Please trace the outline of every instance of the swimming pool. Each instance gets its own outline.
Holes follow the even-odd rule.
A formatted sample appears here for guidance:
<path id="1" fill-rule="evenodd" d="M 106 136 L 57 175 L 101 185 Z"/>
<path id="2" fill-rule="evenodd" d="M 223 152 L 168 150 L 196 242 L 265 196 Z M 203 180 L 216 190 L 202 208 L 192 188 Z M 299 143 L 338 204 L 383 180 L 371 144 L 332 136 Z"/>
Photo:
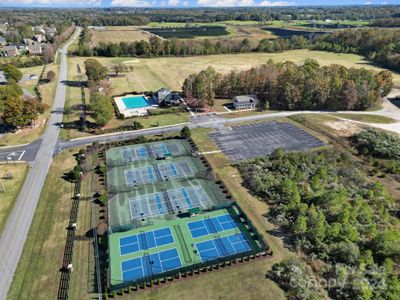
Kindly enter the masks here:
<path id="1" fill-rule="evenodd" d="M 141 108 L 150 106 L 150 104 L 147 99 L 143 96 L 128 96 L 130 97 L 126 97 L 122 98 L 122 100 L 127 109 Z"/>

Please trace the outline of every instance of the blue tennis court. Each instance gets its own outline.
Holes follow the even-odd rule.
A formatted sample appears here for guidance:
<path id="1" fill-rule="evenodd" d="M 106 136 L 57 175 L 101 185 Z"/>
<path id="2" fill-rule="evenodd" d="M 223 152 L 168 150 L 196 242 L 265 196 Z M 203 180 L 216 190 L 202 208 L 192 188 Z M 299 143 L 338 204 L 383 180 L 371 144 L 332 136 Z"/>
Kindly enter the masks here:
<path id="1" fill-rule="evenodd" d="M 229 214 L 225 214 L 220 216 L 209 218 L 191 222 L 187 224 L 193 238 L 197 238 L 203 236 L 220 232 L 236 228 L 238 228 L 237 224 Z"/>
<path id="2" fill-rule="evenodd" d="M 142 232 L 138 234 L 133 235 L 121 238 L 120 241 L 120 256 L 140 251 L 173 243 L 174 241 L 170 227 L 163 228 L 151 231 Z"/>
<path id="3" fill-rule="evenodd" d="M 137 160 L 148 159 L 150 156 L 146 147 L 144 146 L 132 146 L 134 147 L 125 148 L 121 149 L 122 153 L 123 160 L 128 161 L 132 161 L 130 162 Z"/>
<path id="4" fill-rule="evenodd" d="M 154 167 L 152 166 L 145 166 L 145 167 L 130 169 L 124 171 L 126 183 L 128 185 L 134 185 L 157 181 L 157 176 L 156 178 Z"/>
<path id="5" fill-rule="evenodd" d="M 220 258 L 239 253 L 242 253 L 251 250 L 251 246 L 243 234 L 239 233 L 224 237 L 205 241 L 203 242 L 196 243 L 197 250 L 203 262 L 206 261 L 218 258 Z"/>
<path id="6" fill-rule="evenodd" d="M 182 160 L 177 160 L 173 162 L 163 163 L 156 164 L 162 178 L 164 179 L 181 177 L 188 176 L 193 176 L 194 172 L 186 159 L 180 159 Z"/>
<path id="7" fill-rule="evenodd" d="M 166 155 L 179 155 L 183 153 L 183 151 L 178 143 L 170 141 L 171 142 L 166 142 L 156 143 L 150 144 L 151 151 L 155 157 L 162 157 Z"/>
<path id="8" fill-rule="evenodd" d="M 128 281 L 137 280 L 149 276 L 156 274 L 162 273 L 167 271 L 181 267 L 181 262 L 176 248 L 163 251 L 137 258 L 121 262 L 121 266 L 122 274 L 123 281 Z"/>

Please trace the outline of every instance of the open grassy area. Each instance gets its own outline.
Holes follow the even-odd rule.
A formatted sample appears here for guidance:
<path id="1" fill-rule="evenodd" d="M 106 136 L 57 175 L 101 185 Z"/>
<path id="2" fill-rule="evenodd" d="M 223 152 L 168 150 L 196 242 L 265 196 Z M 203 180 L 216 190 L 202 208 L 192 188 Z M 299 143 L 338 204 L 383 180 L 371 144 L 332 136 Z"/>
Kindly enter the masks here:
<path id="1" fill-rule="evenodd" d="M 8 219 L 9 214 L 11 213 L 12 209 L 26 176 L 29 169 L 28 165 L 24 163 L 19 163 L 17 164 L 0 164 L 0 180 L 2 184 L 0 184 L 0 199 L 1 197 L 0 206 L 0 235 Z M 12 179 L 7 179 L 6 174 L 11 173 L 13 177 Z M 3 190 L 3 186 L 4 187 L 6 191 Z"/>
<path id="2" fill-rule="evenodd" d="M 397 121 L 388 117 L 378 115 L 368 114 L 353 114 L 339 113 L 337 114 L 333 114 L 333 116 L 352 120 L 362 122 L 371 123 L 375 123 L 388 124 L 396 122 Z"/>
<path id="3" fill-rule="evenodd" d="M 126 42 L 130 43 L 136 41 L 144 40 L 148 41 L 151 34 L 147 32 L 140 30 L 140 27 L 136 26 L 107 26 L 105 30 L 94 29 L 90 30 L 91 36 L 91 46 L 96 46 L 100 42 L 108 42 L 113 43 Z"/>
<path id="4" fill-rule="evenodd" d="M 68 222 L 73 191 L 73 184 L 63 179 L 61 177 L 75 165 L 75 160 L 70 151 L 66 151 L 55 157 L 45 182 L 40 198 L 17 269 L 14 275 L 13 281 L 8 294 L 8 299 L 56 299 L 57 295 L 59 280 L 59 267 L 61 266 L 64 250 L 66 234 L 66 227 Z"/>
<path id="5" fill-rule="evenodd" d="M 19 130 L 15 133 L 9 133 L 4 135 L 0 140 L 0 145 L 13 145 L 20 144 L 29 143 L 39 138 L 43 132 L 46 126 L 48 118 L 50 117 L 51 108 L 53 104 L 56 87 L 58 79 L 59 65 L 54 63 L 46 67 L 45 75 L 46 77 L 47 72 L 51 70 L 55 72 L 57 77 L 53 82 L 48 83 L 39 85 L 39 89 L 42 95 L 43 99 L 43 103 L 46 103 L 50 107 L 44 114 L 39 116 L 34 126 L 25 128 Z M 37 74 L 35 75 L 39 76 L 44 66 L 37 66 L 35 67 L 21 69 L 24 75 Z M 21 84 L 22 87 L 28 89 L 34 96 L 33 87 L 38 82 L 37 78 L 36 80 L 30 80 Z"/>
<path id="6" fill-rule="evenodd" d="M 343 54 L 319 51 L 301 50 L 293 50 L 280 53 L 252 53 L 202 56 L 192 57 L 173 57 L 142 59 L 140 58 L 114 58 L 96 57 L 100 62 L 107 66 L 117 62 L 122 62 L 133 67 L 135 69 L 127 73 L 122 77 L 111 79 L 115 94 L 119 94 L 130 91 L 138 91 L 155 90 L 164 86 L 174 90 L 181 90 L 184 79 L 190 74 L 198 72 L 210 66 L 214 67 L 217 71 L 225 73 L 234 70 L 245 70 L 258 65 L 265 63 L 268 59 L 272 59 L 278 62 L 290 60 L 297 63 L 302 62 L 308 58 L 314 58 L 322 65 L 339 64 L 349 67 L 355 67 L 359 68 L 363 67 L 377 71 L 383 70 L 382 68 L 375 66 L 361 56 L 352 54 Z M 70 59 L 70 64 L 84 63 L 82 62 L 88 58 L 80 57 L 74 57 Z M 395 84 L 400 85 L 400 74 L 394 74 L 394 80 Z"/>

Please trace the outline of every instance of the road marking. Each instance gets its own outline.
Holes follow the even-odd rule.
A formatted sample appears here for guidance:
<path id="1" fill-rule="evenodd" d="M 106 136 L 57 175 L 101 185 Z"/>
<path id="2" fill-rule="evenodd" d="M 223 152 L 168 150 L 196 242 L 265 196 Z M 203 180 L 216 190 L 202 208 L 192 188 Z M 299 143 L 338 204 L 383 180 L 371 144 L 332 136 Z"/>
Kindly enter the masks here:
<path id="1" fill-rule="evenodd" d="M 18 157 L 19 162 L 25 153 L 25 149 L 21 154 L 19 158 Z"/>

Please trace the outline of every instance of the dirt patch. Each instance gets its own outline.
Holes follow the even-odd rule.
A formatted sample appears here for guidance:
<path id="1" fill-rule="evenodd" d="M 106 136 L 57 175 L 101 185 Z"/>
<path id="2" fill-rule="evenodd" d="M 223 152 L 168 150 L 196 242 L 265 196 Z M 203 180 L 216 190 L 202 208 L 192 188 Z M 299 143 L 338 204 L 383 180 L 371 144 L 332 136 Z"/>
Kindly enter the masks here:
<path id="1" fill-rule="evenodd" d="M 332 121 L 324 122 L 324 125 L 328 126 L 333 129 L 334 129 L 336 134 L 339 136 L 344 137 L 348 137 L 353 135 L 361 131 L 362 129 L 359 125 L 349 121 L 342 120 L 340 121 Z"/>

